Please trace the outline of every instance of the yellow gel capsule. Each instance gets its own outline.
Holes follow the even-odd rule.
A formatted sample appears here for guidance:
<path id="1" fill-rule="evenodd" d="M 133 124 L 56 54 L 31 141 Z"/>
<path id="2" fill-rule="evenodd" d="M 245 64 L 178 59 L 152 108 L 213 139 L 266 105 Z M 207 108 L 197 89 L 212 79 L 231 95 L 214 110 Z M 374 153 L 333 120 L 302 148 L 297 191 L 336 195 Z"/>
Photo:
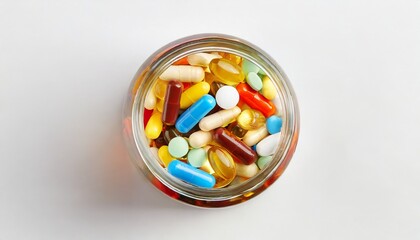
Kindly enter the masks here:
<path id="1" fill-rule="evenodd" d="M 155 85 L 154 91 L 155 95 L 158 99 L 164 99 L 165 96 L 168 83 L 168 81 L 158 80 Z"/>
<path id="2" fill-rule="evenodd" d="M 241 57 L 234 54 L 228 53 L 221 53 L 220 55 L 224 58 L 229 60 L 239 65 L 241 64 L 242 60 L 242 58 Z"/>
<path id="3" fill-rule="evenodd" d="M 264 125 L 266 120 L 263 114 L 260 112 L 256 110 L 250 109 L 245 109 L 237 118 L 237 122 L 240 127 L 246 130 L 252 130 L 257 129 Z"/>
<path id="4" fill-rule="evenodd" d="M 161 160 L 165 167 L 168 167 L 169 163 L 176 158 L 172 157 L 169 152 L 168 147 L 169 146 L 163 145 L 165 146 L 161 146 L 158 151 L 158 156 L 160 160 Z"/>
<path id="5" fill-rule="evenodd" d="M 239 83 L 244 81 L 245 76 L 238 64 L 235 63 L 229 60 L 222 58 L 220 59 L 213 59 L 210 63 L 209 67 L 211 72 L 216 78 L 215 80 L 223 83 L 229 85 L 236 85 Z"/>
<path id="6" fill-rule="evenodd" d="M 272 81 L 267 77 L 269 76 L 264 76 L 262 80 L 263 86 L 261 92 L 263 96 L 269 100 L 273 100 L 277 95 L 277 92 Z"/>
<path id="7" fill-rule="evenodd" d="M 180 103 L 180 107 L 181 109 L 185 109 L 187 108 L 197 101 L 203 96 L 209 92 L 210 90 L 210 85 L 206 82 L 200 82 L 195 84 L 183 92 L 181 96 Z"/>
<path id="8" fill-rule="evenodd" d="M 224 149 L 222 147 L 212 146 L 208 151 L 208 157 L 210 164 L 215 172 L 216 178 L 216 183 L 215 187 L 218 188 L 226 186 L 232 182 L 236 175 L 236 166 L 230 154 Z"/>
<path id="9" fill-rule="evenodd" d="M 154 139 L 158 138 L 162 131 L 163 124 L 161 119 L 162 115 L 160 112 L 156 111 L 154 111 L 147 124 L 145 128 L 145 133 L 147 138 L 152 139 Z"/>

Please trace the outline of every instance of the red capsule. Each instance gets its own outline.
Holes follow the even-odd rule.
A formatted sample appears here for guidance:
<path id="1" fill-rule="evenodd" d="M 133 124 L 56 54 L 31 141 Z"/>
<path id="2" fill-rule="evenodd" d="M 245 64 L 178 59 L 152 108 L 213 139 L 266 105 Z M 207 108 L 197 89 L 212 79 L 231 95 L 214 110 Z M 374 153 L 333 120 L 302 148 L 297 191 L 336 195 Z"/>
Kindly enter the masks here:
<path id="1" fill-rule="evenodd" d="M 153 112 L 153 110 L 144 109 L 144 115 L 143 120 L 144 126 L 145 128 Z"/>
<path id="2" fill-rule="evenodd" d="M 180 106 L 180 101 L 181 95 L 183 91 L 183 86 L 181 82 L 177 81 L 170 81 L 168 84 L 166 93 L 164 99 L 164 105 L 162 115 L 162 121 L 167 125 L 174 125 L 177 119 Z"/>
<path id="3" fill-rule="evenodd" d="M 239 83 L 236 88 L 240 96 L 240 99 L 244 101 L 248 106 L 254 109 L 258 110 L 263 113 L 265 117 L 268 117 L 274 114 L 276 111 L 275 105 L 261 94 L 250 87 L 248 84 L 244 83 Z"/>
<path id="4" fill-rule="evenodd" d="M 234 159 L 241 161 L 240 163 L 247 165 L 249 165 L 253 163 L 257 160 L 258 157 L 256 153 L 252 149 L 231 133 L 225 129 L 223 128 L 218 128 L 214 133 L 214 139 L 221 145 L 228 150 L 231 155 L 236 157 Z"/>

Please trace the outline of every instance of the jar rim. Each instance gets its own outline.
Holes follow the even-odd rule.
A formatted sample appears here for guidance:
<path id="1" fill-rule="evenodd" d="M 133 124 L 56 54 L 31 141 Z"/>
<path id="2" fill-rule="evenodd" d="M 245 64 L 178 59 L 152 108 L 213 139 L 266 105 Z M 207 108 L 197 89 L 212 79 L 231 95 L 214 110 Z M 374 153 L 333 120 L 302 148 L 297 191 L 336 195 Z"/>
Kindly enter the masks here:
<path id="1" fill-rule="evenodd" d="M 169 191 L 173 196 L 172 191 L 177 195 L 176 199 L 198 206 L 213 207 L 227 206 L 242 202 L 259 194 L 279 178 L 291 159 L 297 144 L 299 132 L 299 110 L 295 94 L 286 75 L 278 64 L 266 53 L 254 45 L 237 37 L 221 34 L 200 34 L 179 39 L 164 46 L 149 57 L 139 69 L 133 80 L 129 102 L 125 114 L 131 115 L 131 121 L 132 137 L 138 154 L 145 165 L 139 166 L 149 179 L 157 179 L 160 183 L 155 185 L 161 190 Z M 193 186 L 173 177 L 163 168 L 159 164 L 149 149 L 149 145 L 145 136 L 142 122 L 145 96 L 162 72 L 174 62 L 193 53 L 214 51 L 232 53 L 249 60 L 265 71 L 267 75 L 273 82 L 277 91 L 281 97 L 283 125 L 281 133 L 281 141 L 270 165 L 261 170 L 256 176 L 236 186 L 216 189 L 209 189 Z M 134 163 L 142 165 L 141 161 Z"/>

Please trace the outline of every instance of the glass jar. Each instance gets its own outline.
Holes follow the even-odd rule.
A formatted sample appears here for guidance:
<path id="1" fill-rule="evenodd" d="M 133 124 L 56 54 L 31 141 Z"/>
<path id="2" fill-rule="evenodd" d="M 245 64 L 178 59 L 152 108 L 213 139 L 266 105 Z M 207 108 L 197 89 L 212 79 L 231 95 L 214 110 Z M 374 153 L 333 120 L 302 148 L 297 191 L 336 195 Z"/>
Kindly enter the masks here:
<path id="1" fill-rule="evenodd" d="M 299 132 L 299 111 L 295 94 L 287 77 L 283 71 L 269 55 L 257 47 L 248 42 L 233 36 L 218 34 L 199 34 L 177 40 L 163 47 L 150 56 L 139 69 L 133 79 L 128 91 L 123 110 L 123 131 L 124 139 L 134 165 L 145 174 L 148 180 L 162 192 L 171 197 L 188 204 L 203 207 L 223 207 L 238 204 L 254 197 L 266 189 L 281 176 L 291 159 L 297 144 Z M 147 94 L 163 71 L 176 61 L 191 54 L 201 52 L 224 52 L 234 54 L 252 62 L 265 72 L 268 77 L 272 80 L 280 97 L 281 115 L 283 122 L 281 133 L 281 140 L 271 162 L 254 177 L 238 185 L 226 188 L 200 188 L 184 182 L 172 176 L 160 165 L 155 156 L 149 148 L 149 142 L 144 133 L 143 119 L 144 113 L 144 103 Z"/>

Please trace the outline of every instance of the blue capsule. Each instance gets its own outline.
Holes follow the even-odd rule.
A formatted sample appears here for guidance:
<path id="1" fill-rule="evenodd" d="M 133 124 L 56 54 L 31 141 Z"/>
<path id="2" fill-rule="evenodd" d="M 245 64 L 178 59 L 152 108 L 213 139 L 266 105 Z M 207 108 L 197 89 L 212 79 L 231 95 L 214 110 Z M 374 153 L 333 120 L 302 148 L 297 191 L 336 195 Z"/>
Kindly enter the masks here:
<path id="1" fill-rule="evenodd" d="M 212 95 L 206 94 L 191 106 L 183 113 L 181 115 L 177 120 L 175 126 L 178 131 L 182 133 L 187 133 L 205 116 L 215 107 L 216 103 L 216 101 Z"/>
<path id="2" fill-rule="evenodd" d="M 196 168 L 190 165 L 185 163 L 178 160 L 172 160 L 168 166 L 168 172 L 172 175 L 186 182 L 196 186 L 206 188 L 211 188 L 215 186 L 216 181 L 214 176 L 206 172 Z"/>
<path id="3" fill-rule="evenodd" d="M 270 134 L 274 134 L 279 132 L 281 131 L 282 123 L 282 119 L 280 117 L 276 116 L 272 115 L 274 116 L 268 117 L 266 121 L 266 125 L 267 129 Z"/>

